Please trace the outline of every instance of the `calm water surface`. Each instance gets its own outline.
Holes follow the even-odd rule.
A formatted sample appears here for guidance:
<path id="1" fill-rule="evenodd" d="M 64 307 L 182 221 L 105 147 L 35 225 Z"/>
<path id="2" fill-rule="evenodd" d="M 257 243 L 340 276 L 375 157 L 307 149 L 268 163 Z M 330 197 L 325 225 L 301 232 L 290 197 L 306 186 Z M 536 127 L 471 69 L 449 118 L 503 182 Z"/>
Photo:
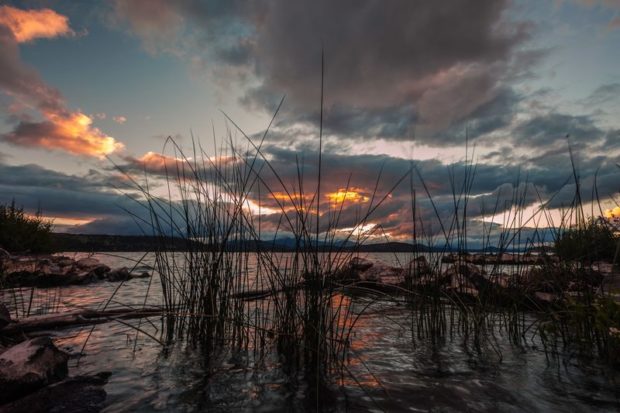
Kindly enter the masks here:
<path id="1" fill-rule="evenodd" d="M 359 319 L 351 345 L 352 351 L 349 367 L 357 381 L 345 376 L 325 409 L 334 411 L 375 412 L 381 411 L 408 412 L 428 411 L 447 412 L 467 411 L 482 412 L 504 411 L 555 412 L 620 411 L 620 376 L 593 365 L 585 365 L 574 360 L 550 363 L 534 337 L 526 348 L 516 348 L 499 334 L 497 341 L 501 358 L 491 349 L 480 354 L 463 347 L 458 337 L 437 347 L 422 341 L 412 342 L 409 315 L 401 306 L 392 303 Z M 107 412 L 194 411 L 312 411 L 305 398 L 306 390 L 303 384 L 293 386 L 279 367 L 278 361 L 267 359 L 263 369 L 248 368 L 241 356 L 227 357 L 206 375 L 200 354 L 181 348 L 164 351 L 159 343 L 136 331 L 135 326 L 156 336 L 161 329 L 161 320 L 153 318 L 149 321 L 129 320 L 130 326 L 116 322 L 53 332 L 57 345 L 75 355 L 70 362 L 70 374 L 86 374 L 108 371 L 113 372 L 106 387 L 108 398 Z M 31 313 L 44 313 L 65 309 L 160 305 L 161 291 L 158 278 L 136 279 L 123 284 L 107 282 L 89 285 L 44 290 L 0 291 L 0 298 L 24 312 L 33 293 Z M 96 258 L 112 267 L 132 266 L 130 259 L 140 259 L 143 254 L 123 253 L 118 256 L 97 253 Z M 407 263 L 407 257 L 390 254 L 369 254 L 369 258 L 394 263 Z M 146 270 L 153 262 L 153 256 L 147 256 L 136 271 Z M 118 288 L 113 300 L 108 300 Z"/>

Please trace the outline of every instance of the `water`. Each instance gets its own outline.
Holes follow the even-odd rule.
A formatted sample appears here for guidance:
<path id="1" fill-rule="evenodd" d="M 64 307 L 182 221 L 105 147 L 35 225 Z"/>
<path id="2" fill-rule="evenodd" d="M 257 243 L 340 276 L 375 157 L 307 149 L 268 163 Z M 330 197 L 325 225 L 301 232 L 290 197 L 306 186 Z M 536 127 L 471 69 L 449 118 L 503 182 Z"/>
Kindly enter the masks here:
<path id="1" fill-rule="evenodd" d="M 350 373 L 338 379 L 340 387 L 334 391 L 330 402 L 323 406 L 323 410 L 365 412 L 387 411 L 404 412 L 429 411 L 447 412 L 464 411 L 496 412 L 537 411 L 569 412 L 620 411 L 620 376 L 592 363 L 586 364 L 573 359 L 549 362 L 536 338 L 528 338 L 527 346 L 515 347 L 501 335 L 496 338 L 499 352 L 489 349 L 478 352 L 463 345 L 458 337 L 435 346 L 426 341 L 412 340 L 409 315 L 402 304 L 385 304 L 360 318 L 351 339 Z M 195 411 L 312 411 L 314 407 L 306 398 L 307 390 L 302 382 L 293 385 L 273 355 L 267 355 L 260 368 L 251 368 L 259 360 L 243 360 L 226 354 L 207 375 L 200 353 L 177 347 L 165 352 L 159 343 L 136 331 L 135 326 L 155 336 L 162 330 L 161 322 L 155 317 L 149 321 L 128 320 L 130 326 L 114 322 L 53 332 L 57 345 L 75 355 L 69 362 L 72 375 L 109 371 L 113 373 L 105 389 L 108 394 L 106 412 Z M 119 287 L 119 283 L 102 283 L 45 290 L 2 291 L 0 299 L 18 306 L 21 312 L 27 308 L 32 293 L 31 314 L 79 308 L 118 308 L 160 304 L 161 291 L 158 279 L 134 279 Z M 127 259 L 139 259 L 143 254 L 125 253 L 118 256 L 97 254 L 96 258 L 112 267 L 133 266 Z M 369 254 L 371 259 L 407 262 L 406 257 L 392 254 Z M 153 256 L 146 256 L 139 272 L 153 263 Z M 118 288 L 113 300 L 108 300 Z M 147 288 L 150 292 L 145 301 Z"/>

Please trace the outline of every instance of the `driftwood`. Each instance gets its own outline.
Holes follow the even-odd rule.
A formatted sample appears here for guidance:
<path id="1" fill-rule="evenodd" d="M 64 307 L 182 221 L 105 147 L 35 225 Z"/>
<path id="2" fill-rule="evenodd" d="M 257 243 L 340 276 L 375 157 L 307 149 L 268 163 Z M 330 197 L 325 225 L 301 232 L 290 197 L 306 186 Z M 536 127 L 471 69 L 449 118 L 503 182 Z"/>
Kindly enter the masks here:
<path id="1" fill-rule="evenodd" d="M 164 311 L 160 308 L 146 308 L 133 310 L 129 309 L 117 309 L 100 311 L 92 310 L 84 310 L 59 314 L 53 314 L 42 316 L 34 316 L 16 320 L 5 327 L 0 333 L 7 335 L 22 332 L 28 332 L 44 330 L 49 330 L 84 325 L 98 324 L 117 320 L 141 318 L 161 315 Z"/>

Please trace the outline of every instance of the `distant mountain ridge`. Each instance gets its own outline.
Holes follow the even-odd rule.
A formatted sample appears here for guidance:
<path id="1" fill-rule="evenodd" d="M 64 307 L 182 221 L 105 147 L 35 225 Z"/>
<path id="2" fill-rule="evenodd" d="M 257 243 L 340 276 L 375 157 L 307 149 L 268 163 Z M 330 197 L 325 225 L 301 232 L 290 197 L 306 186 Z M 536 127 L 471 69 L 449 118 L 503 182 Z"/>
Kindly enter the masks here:
<path id="1" fill-rule="evenodd" d="M 56 252 L 92 252 L 103 251 L 126 252 L 154 251 L 161 248 L 163 243 L 160 238 L 152 236 L 108 235 L 98 234 L 82 234 L 52 233 L 52 243 Z M 455 252 L 459 250 L 445 246 L 429 246 L 421 243 L 415 244 L 400 242 L 367 243 L 359 244 L 349 241 L 341 242 L 335 241 L 332 245 L 319 241 L 319 250 L 329 251 L 386 252 L 392 253 L 397 252 Z M 294 238 L 279 238 L 271 241 L 246 241 L 242 243 L 231 242 L 228 247 L 232 251 L 279 251 L 286 252 L 295 251 L 297 243 Z M 191 248 L 208 247 L 195 241 L 179 238 L 166 238 L 165 243 L 166 249 L 172 251 L 183 251 Z M 505 252 L 514 252 L 514 250 L 503 250 L 493 247 L 482 249 L 469 249 L 470 252 L 488 252 L 492 253 Z M 317 248 L 313 242 L 308 248 Z M 304 248 L 303 242 L 298 248 Z"/>

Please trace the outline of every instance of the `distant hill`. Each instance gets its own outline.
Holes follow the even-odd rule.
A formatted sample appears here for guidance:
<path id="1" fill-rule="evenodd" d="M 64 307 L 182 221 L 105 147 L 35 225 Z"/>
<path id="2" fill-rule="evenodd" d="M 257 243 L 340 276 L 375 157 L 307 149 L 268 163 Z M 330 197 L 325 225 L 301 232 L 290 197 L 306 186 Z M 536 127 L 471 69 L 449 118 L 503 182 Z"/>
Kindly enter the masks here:
<path id="1" fill-rule="evenodd" d="M 107 251 L 124 252 L 154 251 L 161 247 L 161 242 L 157 237 L 147 236 L 104 235 L 52 233 L 52 241 L 56 252 L 86 252 Z M 436 247 L 430 247 L 423 244 L 414 245 L 409 243 L 399 242 L 373 243 L 358 245 L 350 242 L 330 246 L 319 242 L 319 249 L 332 250 L 368 252 L 421 252 L 444 251 L 444 249 Z M 283 238 L 270 241 L 246 241 L 242 243 L 231 243 L 229 249 L 235 251 L 295 251 L 295 240 L 291 238 Z M 181 251 L 189 249 L 191 241 L 180 238 L 168 239 L 166 241 L 166 249 L 174 251 Z M 197 242 L 194 248 L 200 247 Z M 201 248 L 208 248 L 206 245 Z"/>

